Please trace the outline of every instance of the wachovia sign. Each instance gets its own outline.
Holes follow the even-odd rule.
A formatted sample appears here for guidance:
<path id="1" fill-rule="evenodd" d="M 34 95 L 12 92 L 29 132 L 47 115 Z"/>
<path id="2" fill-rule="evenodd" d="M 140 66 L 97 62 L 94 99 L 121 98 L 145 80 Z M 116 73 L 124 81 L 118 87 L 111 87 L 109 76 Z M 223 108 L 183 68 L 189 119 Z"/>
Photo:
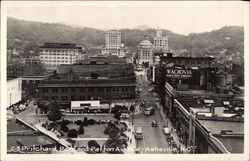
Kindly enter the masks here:
<path id="1" fill-rule="evenodd" d="M 184 79 L 191 78 L 192 74 L 192 70 L 190 69 L 181 69 L 173 68 L 169 68 L 167 69 L 166 70 L 166 77 L 169 78 Z"/>

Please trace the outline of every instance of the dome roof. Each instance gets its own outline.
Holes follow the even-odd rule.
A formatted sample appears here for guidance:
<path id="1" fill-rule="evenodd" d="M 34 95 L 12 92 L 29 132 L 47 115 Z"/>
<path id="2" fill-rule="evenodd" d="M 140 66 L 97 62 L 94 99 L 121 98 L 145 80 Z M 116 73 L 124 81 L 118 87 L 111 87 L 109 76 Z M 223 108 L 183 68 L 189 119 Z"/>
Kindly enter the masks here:
<path id="1" fill-rule="evenodd" d="M 142 40 L 139 45 L 140 46 L 152 46 L 153 45 L 150 41 L 146 39 L 147 40 Z"/>

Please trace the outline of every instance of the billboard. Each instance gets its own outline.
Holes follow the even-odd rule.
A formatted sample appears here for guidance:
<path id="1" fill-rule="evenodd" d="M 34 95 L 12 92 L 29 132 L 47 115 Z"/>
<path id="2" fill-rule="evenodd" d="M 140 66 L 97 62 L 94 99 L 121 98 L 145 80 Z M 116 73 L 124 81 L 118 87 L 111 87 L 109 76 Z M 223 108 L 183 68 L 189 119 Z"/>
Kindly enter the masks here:
<path id="1" fill-rule="evenodd" d="M 191 69 L 187 69 L 171 68 L 167 68 L 166 71 L 166 76 L 167 78 L 182 79 L 187 79 L 192 77 L 192 71 Z"/>

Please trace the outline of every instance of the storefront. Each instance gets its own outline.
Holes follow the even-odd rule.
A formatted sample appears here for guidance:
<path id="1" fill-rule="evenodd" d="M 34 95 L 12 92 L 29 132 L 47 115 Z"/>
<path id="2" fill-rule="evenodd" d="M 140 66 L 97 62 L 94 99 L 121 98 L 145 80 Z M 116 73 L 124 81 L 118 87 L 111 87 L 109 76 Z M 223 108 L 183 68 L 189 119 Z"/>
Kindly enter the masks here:
<path id="1" fill-rule="evenodd" d="M 74 113 L 82 113 L 97 112 L 99 111 L 101 104 L 100 106 L 100 101 L 71 101 L 71 112 Z"/>

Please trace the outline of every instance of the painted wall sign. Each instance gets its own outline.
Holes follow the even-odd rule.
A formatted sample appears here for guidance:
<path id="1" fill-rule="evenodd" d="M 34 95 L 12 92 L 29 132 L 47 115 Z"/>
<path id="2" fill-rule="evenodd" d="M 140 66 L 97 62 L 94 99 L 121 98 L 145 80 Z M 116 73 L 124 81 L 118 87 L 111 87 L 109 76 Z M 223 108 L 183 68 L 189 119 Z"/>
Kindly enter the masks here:
<path id="1" fill-rule="evenodd" d="M 168 68 L 170 69 L 166 69 L 166 76 L 167 78 L 171 78 L 184 79 L 191 78 L 192 74 L 192 70 L 190 69 L 182 69 Z"/>

